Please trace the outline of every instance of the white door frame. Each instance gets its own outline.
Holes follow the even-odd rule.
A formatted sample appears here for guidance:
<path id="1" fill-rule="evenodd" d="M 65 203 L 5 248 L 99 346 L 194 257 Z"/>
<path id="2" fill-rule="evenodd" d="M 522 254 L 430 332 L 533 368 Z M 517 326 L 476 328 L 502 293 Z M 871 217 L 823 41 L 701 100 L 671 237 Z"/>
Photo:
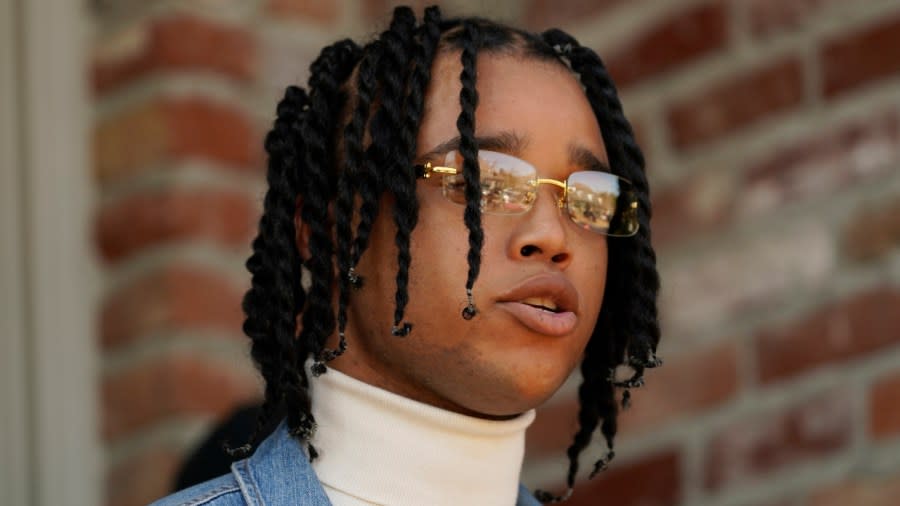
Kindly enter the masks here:
<path id="1" fill-rule="evenodd" d="M 0 452 L 0 505 L 99 504 L 103 502 L 97 395 L 98 385 L 96 322 L 99 280 L 92 240 L 93 187 L 89 159 L 90 104 L 87 85 L 89 20 L 86 2 L 67 0 L 0 0 Z"/>

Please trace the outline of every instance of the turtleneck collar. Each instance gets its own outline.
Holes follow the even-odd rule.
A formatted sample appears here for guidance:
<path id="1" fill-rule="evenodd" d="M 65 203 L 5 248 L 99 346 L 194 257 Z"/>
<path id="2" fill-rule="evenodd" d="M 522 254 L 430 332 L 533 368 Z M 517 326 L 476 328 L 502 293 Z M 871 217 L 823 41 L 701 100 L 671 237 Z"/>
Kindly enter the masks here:
<path id="1" fill-rule="evenodd" d="M 327 373 L 311 380 L 312 411 L 317 423 L 317 430 L 311 442 L 320 454 L 312 465 L 334 506 L 366 504 L 401 506 L 478 504 L 515 505 L 517 496 L 520 470 L 524 454 L 524 435 L 535 416 L 534 409 L 510 420 L 499 421 L 476 418 L 448 411 L 403 397 L 360 381 L 330 368 Z"/>

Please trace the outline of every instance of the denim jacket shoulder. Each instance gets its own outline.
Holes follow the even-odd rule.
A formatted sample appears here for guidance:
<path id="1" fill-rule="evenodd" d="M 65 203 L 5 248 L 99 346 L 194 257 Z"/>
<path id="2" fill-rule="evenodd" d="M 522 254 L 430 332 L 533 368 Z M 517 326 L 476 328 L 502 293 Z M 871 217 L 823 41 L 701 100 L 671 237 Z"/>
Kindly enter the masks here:
<path id="1" fill-rule="evenodd" d="M 262 442 L 252 456 L 232 464 L 231 473 L 186 489 L 155 502 L 151 506 L 278 506 L 282 505 L 331 506 L 324 491 L 299 443 L 289 435 L 286 424 L 282 422 L 274 432 Z"/>
<path id="2" fill-rule="evenodd" d="M 231 473 L 186 489 L 155 502 L 150 506 L 280 506 L 284 505 L 319 506 L 332 506 L 312 468 L 305 453 L 298 442 L 289 435 L 286 425 L 283 421 L 273 434 L 266 438 L 251 457 L 231 464 Z M 516 506 L 541 506 L 524 486 L 520 486 Z"/>

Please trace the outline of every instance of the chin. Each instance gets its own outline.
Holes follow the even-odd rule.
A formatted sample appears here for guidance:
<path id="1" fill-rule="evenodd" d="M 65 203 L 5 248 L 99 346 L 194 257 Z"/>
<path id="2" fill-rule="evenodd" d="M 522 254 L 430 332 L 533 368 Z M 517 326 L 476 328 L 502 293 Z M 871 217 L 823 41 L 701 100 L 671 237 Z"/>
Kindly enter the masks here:
<path id="1" fill-rule="evenodd" d="M 484 416 L 496 418 L 509 418 L 538 407 L 545 403 L 560 387 L 566 378 L 564 376 L 561 380 L 545 381 L 532 381 L 538 378 L 530 377 L 531 381 L 524 383 L 519 382 L 507 385 L 507 387 L 497 392 L 497 396 L 490 398 L 483 398 L 469 404 L 471 410 Z"/>

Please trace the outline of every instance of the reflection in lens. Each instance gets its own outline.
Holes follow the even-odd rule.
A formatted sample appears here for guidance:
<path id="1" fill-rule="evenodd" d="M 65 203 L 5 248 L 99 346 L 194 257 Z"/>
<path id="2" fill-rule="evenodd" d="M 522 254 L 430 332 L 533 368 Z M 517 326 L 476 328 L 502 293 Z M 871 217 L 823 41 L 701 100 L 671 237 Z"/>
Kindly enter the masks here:
<path id="1" fill-rule="evenodd" d="M 567 181 L 566 207 L 571 219 L 577 224 L 588 230 L 607 235 L 631 235 L 635 232 L 636 216 L 624 216 L 622 211 L 630 211 L 632 206 L 621 197 L 633 194 L 622 186 L 629 186 L 626 181 L 610 173 L 593 171 L 585 171 L 571 174 Z"/>
<path id="2" fill-rule="evenodd" d="M 532 166 L 517 158 L 501 153 L 486 151 L 479 151 L 479 165 L 482 196 L 482 211 L 487 213 L 516 214 L 527 212 L 536 197 L 534 182 L 537 172 Z M 452 201 L 461 204 L 465 204 L 465 182 L 462 173 L 443 177 L 443 194 Z M 462 170 L 463 162 L 461 155 L 455 151 L 447 154 L 445 165 Z"/>
<path id="3" fill-rule="evenodd" d="M 529 209 L 536 196 L 534 190 L 533 181 L 536 176 L 536 171 L 532 166 L 517 158 L 501 153 L 489 151 L 479 151 L 483 200 L 483 211 L 495 213 L 510 214 L 524 213 Z"/>

